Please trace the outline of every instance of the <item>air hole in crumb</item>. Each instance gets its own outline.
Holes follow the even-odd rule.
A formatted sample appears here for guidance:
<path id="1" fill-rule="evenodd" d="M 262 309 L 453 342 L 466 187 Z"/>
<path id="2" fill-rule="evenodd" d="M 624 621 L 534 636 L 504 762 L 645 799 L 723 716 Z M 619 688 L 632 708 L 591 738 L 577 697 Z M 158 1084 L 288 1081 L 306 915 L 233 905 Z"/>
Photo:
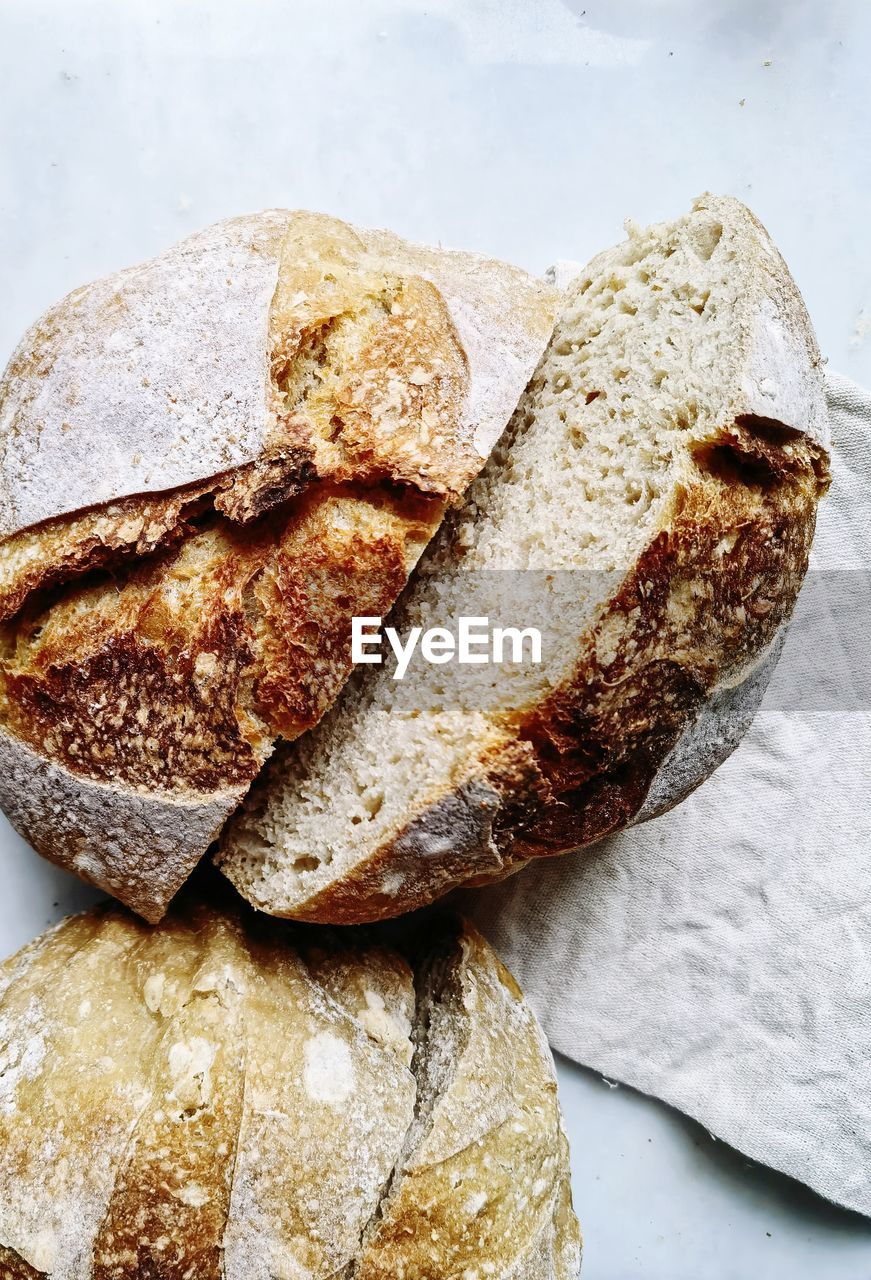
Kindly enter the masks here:
<path id="1" fill-rule="evenodd" d="M 585 397 L 585 403 L 588 405 L 592 403 L 597 398 L 605 394 L 602 390 L 596 390 L 587 393 Z"/>
<path id="2" fill-rule="evenodd" d="M 372 796 L 367 797 L 364 802 L 370 820 L 375 818 L 383 807 L 384 801 L 384 796 L 381 792 Z"/>
<path id="3" fill-rule="evenodd" d="M 693 246 L 698 256 L 705 261 L 710 259 L 719 243 L 723 232 L 723 225 L 718 221 L 713 220 L 697 225 L 693 237 Z"/>
<path id="4" fill-rule="evenodd" d="M 777 484 L 778 478 L 774 468 L 762 457 L 749 455 L 731 443 L 712 444 L 707 443 L 695 447 L 692 451 L 694 460 L 701 469 L 728 483 L 758 486 L 764 489 L 770 488 Z"/>
<path id="5" fill-rule="evenodd" d="M 300 872 L 313 871 L 317 870 L 320 866 L 320 860 L 316 857 L 312 855 L 301 855 L 295 859 L 293 865 L 295 870 Z"/>

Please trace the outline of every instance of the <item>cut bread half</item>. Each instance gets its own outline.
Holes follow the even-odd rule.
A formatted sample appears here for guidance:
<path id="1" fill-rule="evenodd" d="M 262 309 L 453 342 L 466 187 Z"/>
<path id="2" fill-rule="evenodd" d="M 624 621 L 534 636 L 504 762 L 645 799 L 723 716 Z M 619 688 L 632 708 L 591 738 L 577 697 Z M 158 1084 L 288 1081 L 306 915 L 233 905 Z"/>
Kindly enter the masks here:
<path id="1" fill-rule="evenodd" d="M 289 740 L 317 722 L 350 673 L 350 617 L 360 609 L 381 615 L 390 608 L 449 505 L 458 501 L 503 430 L 551 334 L 557 292 L 516 268 L 482 257 L 410 244 L 385 231 L 363 231 L 322 215 L 275 210 L 210 227 L 154 260 L 78 290 L 47 313 L 25 336 L 0 386 L 0 803 L 16 827 L 42 854 L 102 886 L 150 919 L 158 919 L 256 775 L 278 734 Z"/>
<path id="2" fill-rule="evenodd" d="M 754 216 L 735 199 L 704 196 L 684 218 L 644 230 L 630 225 L 628 239 L 593 260 L 569 286 L 550 346 L 493 458 L 424 560 L 391 622 L 400 630 L 453 624 L 461 614 L 541 626 L 543 662 L 447 668 L 418 661 L 399 682 L 388 665 L 359 676 L 318 729 L 276 755 L 224 835 L 218 862 L 237 888 L 263 911 L 311 920 L 358 921 L 396 914 L 424 904 L 457 885 L 503 877 L 533 857 L 565 852 L 662 811 L 702 781 L 735 746 L 757 705 L 806 568 L 818 500 L 827 486 L 826 419 L 819 351 L 802 301 L 781 257 Z"/>

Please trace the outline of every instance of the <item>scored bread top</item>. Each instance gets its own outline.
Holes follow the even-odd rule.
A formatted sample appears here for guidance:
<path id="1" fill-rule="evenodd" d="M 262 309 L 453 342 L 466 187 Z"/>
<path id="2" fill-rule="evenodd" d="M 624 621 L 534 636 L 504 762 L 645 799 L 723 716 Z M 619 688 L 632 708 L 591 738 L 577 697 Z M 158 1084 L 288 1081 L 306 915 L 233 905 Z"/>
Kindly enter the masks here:
<path id="1" fill-rule="evenodd" d="M 116 908 L 96 909 L 49 932 L 0 968 L 0 1009 L 4 1069 L 0 1077 L 0 1265 L 5 1276 L 60 1280 L 129 1280 L 146 1275 L 172 1280 L 268 1280 L 279 1275 L 370 1280 L 406 1275 L 468 1275 L 477 1265 L 491 1280 L 575 1280 L 579 1263 L 579 1236 L 570 1201 L 567 1155 L 550 1052 L 516 985 L 478 934 L 454 922 L 419 931 L 414 955 L 384 936 L 318 933 L 255 925 L 251 914 L 187 901 L 153 930 Z"/>
<path id="2" fill-rule="evenodd" d="M 363 231 L 323 214 L 272 210 L 215 224 L 150 261 L 79 288 L 46 312 L 25 335 L 9 363 L 0 388 L 0 537 L 45 521 L 135 495 L 166 492 L 296 450 L 330 474 L 342 467 L 324 437 L 331 425 L 314 414 L 290 415 L 282 402 L 281 373 L 292 361 L 317 360 L 319 342 L 345 357 L 347 369 L 335 391 L 349 417 L 349 450 L 361 465 L 450 496 L 462 492 L 497 439 L 550 333 L 553 291 L 521 270 L 477 255 L 413 245 L 386 231 Z M 368 311 L 370 325 L 348 324 Z"/>

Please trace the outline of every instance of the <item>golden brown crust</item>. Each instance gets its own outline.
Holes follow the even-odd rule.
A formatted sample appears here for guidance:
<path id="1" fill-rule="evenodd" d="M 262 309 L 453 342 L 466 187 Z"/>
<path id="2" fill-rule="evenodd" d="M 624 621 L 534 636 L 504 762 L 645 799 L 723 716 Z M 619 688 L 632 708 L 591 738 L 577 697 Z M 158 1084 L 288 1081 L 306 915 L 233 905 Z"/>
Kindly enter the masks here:
<path id="1" fill-rule="evenodd" d="M 412 1267 L 431 1254 L 445 1275 L 475 1260 L 496 1280 L 575 1280 L 580 1241 L 567 1190 L 568 1161 L 550 1052 L 516 985 L 477 933 L 452 921 L 417 928 L 412 948 L 422 966 L 416 989 L 401 935 L 320 935 L 257 922 L 247 911 L 188 901 L 153 930 L 118 909 L 99 909 L 62 925 L 0 969 L 5 1059 L 0 1116 L 0 1274 L 31 1280 L 262 1280 L 296 1272 L 321 1280 L 347 1274 L 394 1276 L 393 1262 Z"/>
<path id="2" fill-rule="evenodd" d="M 459 956 L 451 959 L 427 996 L 432 1002 L 417 1057 L 448 1057 L 440 1072 L 426 1078 L 426 1063 L 418 1060 L 418 1077 L 423 1086 L 416 1126 L 376 1218 L 365 1235 L 355 1275 L 358 1280 L 392 1280 L 396 1277 L 465 1276 L 479 1268 L 484 1274 L 521 1277 L 525 1280 L 575 1280 L 580 1262 L 580 1234 L 566 1194 L 567 1141 L 562 1131 L 553 1074 L 541 1072 L 548 1055 L 540 1028 L 525 1006 L 517 984 L 479 934 L 466 925 L 459 938 Z M 429 1088 L 437 1092 L 434 1101 L 426 1096 Z M 444 1053 L 444 1039 L 450 1045 L 450 1057 Z"/>
<path id="3" fill-rule="evenodd" d="M 15 1251 L 0 1247 L 0 1279 L 5 1280 L 43 1280 L 44 1273 L 38 1271 L 28 1265 Z"/>
<path id="4" fill-rule="evenodd" d="M 237 939 L 223 921 L 202 915 L 193 938 L 176 929 L 155 966 L 157 948 L 153 942 L 127 956 L 128 978 L 142 992 L 152 1014 L 169 1022 L 154 1050 L 146 1085 L 150 1097 L 138 1117 L 134 1134 L 119 1161 L 109 1201 L 93 1245 L 93 1280 L 118 1280 L 127 1275 L 146 1277 L 183 1276 L 206 1280 L 222 1280 L 222 1235 L 228 1214 L 234 1161 L 233 1140 L 241 1124 L 245 1067 L 245 1042 L 241 994 L 225 974 L 245 962 Z M 177 991 L 187 985 L 195 996 L 182 1005 Z"/>
<path id="5" fill-rule="evenodd" d="M 320 262 L 316 281 L 295 264 L 289 280 L 282 274 L 271 314 L 272 340 L 271 361 L 276 420 L 272 447 L 308 458 L 314 474 L 323 480 L 363 483 L 399 482 L 445 498 L 457 497 L 477 468 L 471 443 L 462 433 L 463 406 L 469 394 L 469 363 L 442 296 L 428 280 L 363 273 L 355 262 L 337 260 L 326 277 Z"/>
<path id="6" fill-rule="evenodd" d="M 292 740 L 317 722 L 337 695 L 351 670 L 351 620 L 353 615 L 384 616 L 400 592 L 420 552 L 442 517 L 443 505 L 438 499 L 420 497 L 412 490 L 374 492 L 345 487 L 326 488 L 300 507 L 298 514 L 283 530 L 278 550 L 248 587 L 246 609 L 254 637 L 253 697 L 256 713 L 273 734 Z"/>
<path id="7" fill-rule="evenodd" d="M 2 543 L 3 572 L 0 581 L 0 621 L 14 616 L 32 593 L 82 576 L 91 571 L 122 562 L 127 557 L 147 555 L 180 540 L 191 532 L 190 520 L 202 511 L 206 486 L 193 486 L 166 496 L 139 496 L 122 500 L 112 506 L 61 517 L 14 534 Z"/>
<path id="8" fill-rule="evenodd" d="M 644 553 L 596 627 L 570 686 L 556 691 L 524 724 L 520 735 L 533 746 L 540 773 L 551 794 L 547 804 L 493 833 L 508 865 L 588 844 L 628 824 L 639 810 L 659 768 L 682 731 L 718 689 L 737 681 L 773 643 L 791 612 L 807 567 L 818 502 L 827 485 L 827 462 L 823 449 L 800 436 L 786 450 L 754 437 L 736 423 L 703 459 L 693 480 L 677 496 L 671 521 Z M 615 646 L 610 662 L 601 663 L 597 654 Z M 596 644 L 607 632 L 607 644 Z"/>
<path id="9" fill-rule="evenodd" d="M 0 700 L 7 729 L 51 760 L 93 780 L 169 792 L 205 794 L 251 782 L 277 734 L 294 737 L 318 721 L 350 670 L 351 612 L 384 614 L 404 584 L 409 569 L 436 522 L 441 505 L 415 496 L 323 487 L 282 516 L 243 530 L 221 523 L 196 534 L 178 550 L 97 585 L 71 590 L 44 610 L 24 615 L 8 633 Z"/>

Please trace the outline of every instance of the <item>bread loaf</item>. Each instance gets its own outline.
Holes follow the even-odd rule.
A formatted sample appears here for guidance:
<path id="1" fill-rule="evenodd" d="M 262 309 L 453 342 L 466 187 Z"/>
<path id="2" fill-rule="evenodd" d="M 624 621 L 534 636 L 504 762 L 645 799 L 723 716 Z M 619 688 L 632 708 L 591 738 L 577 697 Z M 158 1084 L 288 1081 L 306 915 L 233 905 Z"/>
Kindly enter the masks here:
<path id="1" fill-rule="evenodd" d="M 487 613 L 503 624 L 538 622 L 542 629 L 543 663 L 448 669 L 419 662 L 398 682 L 389 666 L 366 669 L 318 729 L 276 755 L 224 836 L 219 863 L 238 889 L 263 911 L 310 920 L 353 922 L 394 915 L 430 901 L 456 885 L 503 877 L 533 857 L 565 852 L 662 811 L 700 783 L 734 747 L 756 708 L 806 568 L 818 501 L 827 484 L 826 421 L 819 351 L 802 301 L 781 257 L 755 217 L 735 199 L 705 196 L 674 223 L 630 230 L 626 241 L 594 259 L 568 288 L 550 346 L 492 460 L 433 545 L 392 622 L 401 633 Z"/>
<path id="2" fill-rule="evenodd" d="M 414 948 L 382 935 L 317 933 L 261 923 L 230 908 L 183 903 L 158 926 L 150 928 L 116 907 L 92 911 L 49 932 L 0 968 L 0 1273 L 12 1280 L 50 1277 L 54 1280 L 276 1280 L 277 1276 L 319 1280 L 419 1280 L 477 1275 L 499 1280 L 569 1280 L 578 1274 L 581 1245 L 570 1199 L 567 1151 L 559 1113 L 552 1060 L 539 1028 L 511 978 L 475 930 L 454 921 L 418 928 Z"/>
<path id="3" fill-rule="evenodd" d="M 247 788 L 279 734 L 290 740 L 317 721 L 349 674 L 351 614 L 387 612 L 449 504 L 457 501 L 499 437 L 552 331 L 555 291 L 514 268 L 478 256 L 413 246 L 386 232 L 361 231 L 321 215 L 276 210 L 214 226 L 150 262 L 76 291 L 42 317 L 23 339 L 0 388 L 0 805 L 39 852 L 112 892 L 149 919 L 157 919 Z"/>

